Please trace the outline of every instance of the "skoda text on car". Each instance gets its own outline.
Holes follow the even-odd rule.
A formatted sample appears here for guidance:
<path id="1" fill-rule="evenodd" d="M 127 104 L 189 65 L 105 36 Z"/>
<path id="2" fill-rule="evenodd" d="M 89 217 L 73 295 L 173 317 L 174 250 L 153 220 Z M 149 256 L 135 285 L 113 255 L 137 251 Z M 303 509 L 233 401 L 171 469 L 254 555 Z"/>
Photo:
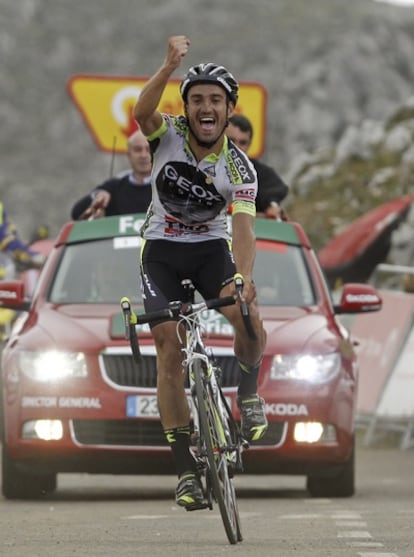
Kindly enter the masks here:
<path id="1" fill-rule="evenodd" d="M 148 326 L 136 327 L 143 361 L 135 363 L 125 337 L 120 302 L 121 296 L 129 296 L 137 313 L 142 309 L 138 262 L 143 215 L 124 215 L 67 224 L 62 228 L 39 279 L 31 301 L 26 301 L 24 281 L 0 281 L 0 303 L 21 312 L 2 354 L 3 417 L 2 424 L 2 491 L 6 498 L 36 497 L 56 490 L 58 474 L 73 472 L 121 474 L 174 474 L 171 450 L 165 441 L 158 414 L 156 396 L 156 353 Z M 354 412 L 358 375 L 358 364 L 349 333 L 336 314 L 373 311 L 381 308 L 381 300 L 375 288 L 362 284 L 344 285 L 339 303 L 333 304 L 317 259 L 302 228 L 296 223 L 256 219 L 257 246 L 255 280 L 267 337 L 267 343 L 260 376 L 259 392 L 265 399 L 269 428 L 264 438 L 243 452 L 245 473 L 305 475 L 311 496 L 350 496 L 354 491 Z M 204 315 L 205 338 L 221 367 L 224 390 L 237 419 L 236 391 L 239 369 L 234 357 L 232 329 L 219 312 L 211 311 Z"/>

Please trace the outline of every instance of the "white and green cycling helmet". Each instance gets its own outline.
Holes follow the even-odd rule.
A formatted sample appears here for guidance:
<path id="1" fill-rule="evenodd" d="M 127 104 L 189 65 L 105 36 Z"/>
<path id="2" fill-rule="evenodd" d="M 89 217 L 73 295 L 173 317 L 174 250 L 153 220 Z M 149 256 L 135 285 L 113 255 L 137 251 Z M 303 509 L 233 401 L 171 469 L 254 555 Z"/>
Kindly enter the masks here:
<path id="1" fill-rule="evenodd" d="M 185 103 L 187 102 L 187 95 L 190 88 L 195 84 L 212 83 L 219 85 L 226 91 L 229 99 L 233 102 L 234 106 L 237 104 L 239 86 L 233 75 L 223 66 L 208 62 L 210 63 L 203 63 L 193 66 L 189 69 L 180 86 L 180 91 L 182 98 Z"/>

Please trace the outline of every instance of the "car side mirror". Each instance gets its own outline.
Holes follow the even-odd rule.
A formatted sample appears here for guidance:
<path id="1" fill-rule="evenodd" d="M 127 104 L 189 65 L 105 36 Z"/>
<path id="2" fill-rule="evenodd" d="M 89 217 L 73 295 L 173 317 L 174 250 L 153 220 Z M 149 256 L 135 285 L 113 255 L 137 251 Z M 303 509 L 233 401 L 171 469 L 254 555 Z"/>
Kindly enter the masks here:
<path id="1" fill-rule="evenodd" d="M 20 311 L 28 311 L 32 302 L 25 297 L 25 285 L 23 281 L 19 280 L 6 280 L 4 281 L 0 281 L 0 308 L 10 309 Z"/>
<path id="2" fill-rule="evenodd" d="M 351 314 L 378 311 L 382 308 L 382 299 L 377 290 L 373 287 L 371 285 L 359 283 L 346 283 L 343 287 L 340 299 L 338 304 L 334 304 L 334 310 L 335 314 Z"/>

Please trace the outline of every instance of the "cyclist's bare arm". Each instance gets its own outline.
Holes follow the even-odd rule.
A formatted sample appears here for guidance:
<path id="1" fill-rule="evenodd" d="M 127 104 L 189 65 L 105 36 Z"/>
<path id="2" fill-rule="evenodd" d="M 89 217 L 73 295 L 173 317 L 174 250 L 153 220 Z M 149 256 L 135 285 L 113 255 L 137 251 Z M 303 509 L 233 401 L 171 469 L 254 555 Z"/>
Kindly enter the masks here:
<path id="1" fill-rule="evenodd" d="M 148 136 L 158 130 L 162 122 L 162 117 L 160 113 L 157 109 L 161 98 L 169 79 L 175 70 L 179 67 L 184 56 L 187 54 L 190 42 L 183 34 L 178 36 L 173 36 L 169 38 L 167 55 L 162 65 L 156 73 L 151 77 L 142 90 L 134 108 L 134 116 L 144 134 Z"/>
<path id="2" fill-rule="evenodd" d="M 254 217 L 246 213 L 236 213 L 232 218 L 232 246 L 237 272 L 243 276 L 244 282 L 242 298 L 248 305 L 256 298 L 256 290 L 252 281 L 253 268 L 255 259 L 255 252 Z"/>

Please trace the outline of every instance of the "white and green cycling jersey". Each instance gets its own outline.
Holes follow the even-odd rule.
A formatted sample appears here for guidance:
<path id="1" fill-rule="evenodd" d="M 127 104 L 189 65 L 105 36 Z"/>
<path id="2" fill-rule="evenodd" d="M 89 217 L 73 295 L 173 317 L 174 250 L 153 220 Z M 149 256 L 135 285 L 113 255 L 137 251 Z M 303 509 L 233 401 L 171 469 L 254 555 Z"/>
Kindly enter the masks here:
<path id="1" fill-rule="evenodd" d="M 230 238 L 227 223 L 228 206 L 232 205 L 232 214 L 243 212 L 255 216 L 255 201 L 257 190 L 257 178 L 255 170 L 247 155 L 238 149 L 226 137 L 220 155 L 210 154 L 201 161 L 197 161 L 192 153 L 188 143 L 189 128 L 184 117 L 163 114 L 163 122 L 159 129 L 148 138 L 154 155 L 151 183 L 152 187 L 152 202 L 142 229 L 142 236 L 147 239 L 168 239 L 184 242 L 201 241 L 220 238 Z"/>

